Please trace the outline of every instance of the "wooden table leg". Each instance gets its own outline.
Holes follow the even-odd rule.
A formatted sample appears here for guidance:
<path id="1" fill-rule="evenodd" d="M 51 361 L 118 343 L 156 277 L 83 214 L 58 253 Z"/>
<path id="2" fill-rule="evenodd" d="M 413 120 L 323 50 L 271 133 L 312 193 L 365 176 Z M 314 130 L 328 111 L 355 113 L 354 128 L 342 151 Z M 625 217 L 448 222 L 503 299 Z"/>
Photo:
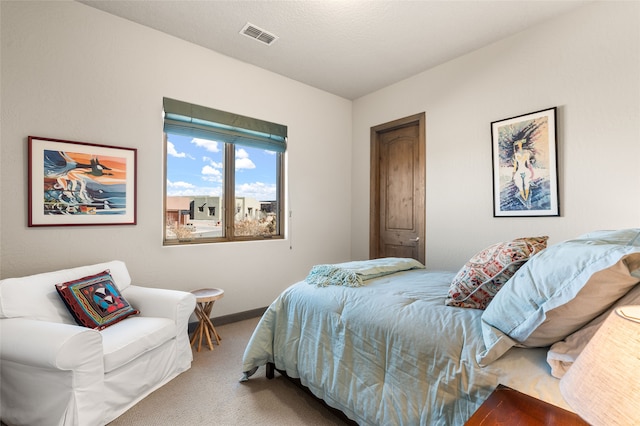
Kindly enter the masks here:
<path id="1" fill-rule="evenodd" d="M 213 339 L 215 338 L 217 344 L 220 345 L 221 338 L 214 326 L 210 317 L 214 302 L 223 296 L 224 290 L 217 289 L 206 289 L 196 290 L 192 292 L 196 297 L 195 314 L 199 321 L 194 334 L 191 339 L 190 344 L 195 347 L 196 342 L 198 343 L 197 351 L 199 352 L 202 345 L 203 336 L 205 338 L 210 350 L 214 350 Z"/>
<path id="2" fill-rule="evenodd" d="M 221 338 L 217 332 L 210 318 L 210 314 L 214 303 L 214 301 L 209 301 L 206 305 L 204 309 L 204 316 L 205 326 L 208 333 L 210 330 L 210 335 L 212 335 L 216 340 L 219 346 Z"/>
<path id="3" fill-rule="evenodd" d="M 219 346 L 221 338 L 215 329 L 210 319 L 210 315 L 214 301 L 203 303 L 197 303 L 195 313 L 199 320 L 199 323 L 190 342 L 193 346 L 197 339 L 198 343 L 197 351 L 199 352 L 202 345 L 203 336 L 205 337 L 210 350 L 214 349 L 212 338 L 213 336 Z"/>
<path id="4" fill-rule="evenodd" d="M 210 321 L 209 318 L 210 315 L 212 302 L 207 302 L 203 310 L 203 320 L 204 330 L 208 345 L 211 351 L 212 350 L 214 349 L 211 338 L 211 334 L 209 328 Z"/>
<path id="5" fill-rule="evenodd" d="M 195 330 L 191 339 L 190 343 L 193 347 L 196 342 L 198 336 L 200 332 L 202 326 L 202 322 L 200 320 Z"/>
<path id="6" fill-rule="evenodd" d="M 198 326 L 197 327 L 191 340 L 191 345 L 195 347 L 196 342 L 197 344 L 197 351 L 199 352 L 201 348 L 202 344 L 203 335 L 205 331 L 205 325 L 202 308 L 200 303 L 197 303 L 196 306 L 195 313 L 199 320 Z"/>

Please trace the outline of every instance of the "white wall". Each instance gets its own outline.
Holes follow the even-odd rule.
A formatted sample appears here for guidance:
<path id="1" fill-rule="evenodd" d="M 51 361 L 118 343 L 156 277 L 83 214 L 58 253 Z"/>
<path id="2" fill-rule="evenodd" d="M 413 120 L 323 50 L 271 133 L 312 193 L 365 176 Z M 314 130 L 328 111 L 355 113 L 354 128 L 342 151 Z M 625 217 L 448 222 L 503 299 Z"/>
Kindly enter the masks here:
<path id="1" fill-rule="evenodd" d="M 1 144 L 0 277 L 11 277 L 113 259 L 126 260 L 135 283 L 143 285 L 189 290 L 205 287 L 224 287 L 226 297 L 216 304 L 215 317 L 266 306 L 287 286 L 303 278 L 314 263 L 350 260 L 350 185 L 351 102 L 75 2 L 2 2 L 1 20 Z M 289 127 L 288 180 L 293 216 L 288 240 L 171 247 L 162 247 L 163 154 L 161 109 L 164 96 L 284 124 Z M 138 148 L 138 225 L 130 226 L 28 228 L 27 221 L 27 139 L 28 135 Z M 321 207 L 331 203 L 340 206 L 340 214 L 326 214 L 336 209 Z"/>
<path id="2" fill-rule="evenodd" d="M 428 267 L 457 270 L 475 253 L 492 243 L 522 236 L 549 235 L 551 244 L 596 229 L 640 227 L 640 25 L 640 2 L 605 2 L 587 6 L 357 100 L 353 108 L 352 259 L 363 259 L 368 257 L 369 159 L 370 127 L 424 111 L 426 115 L 427 173 L 426 200 L 426 261 Z M 558 106 L 558 132 L 561 217 L 525 218 L 493 218 L 490 122 L 554 106 Z"/>
<path id="3" fill-rule="evenodd" d="M 216 285 L 225 289 L 225 298 L 216 305 L 216 317 L 268 305 L 284 287 L 304 277 L 312 264 L 368 257 L 369 176 L 369 127 L 424 111 L 427 119 L 427 266 L 456 270 L 475 252 L 493 242 L 524 235 L 550 235 L 552 243 L 595 229 L 640 226 L 640 117 L 640 5 L 635 2 L 590 5 L 352 102 L 73 2 L 2 2 L 1 6 L 0 205 L 0 277 L 16 276 L 116 258 L 126 260 L 135 281 L 142 285 L 189 290 Z M 160 113 L 163 95 L 289 125 L 288 173 L 293 217 L 288 240 L 179 247 L 162 247 L 162 121 Z M 138 148 L 138 222 L 137 226 L 27 228 L 27 135 Z M 493 218 L 489 122 L 553 106 L 558 106 L 561 218 Z M 322 209 L 328 203 L 341 207 L 337 209 Z"/>

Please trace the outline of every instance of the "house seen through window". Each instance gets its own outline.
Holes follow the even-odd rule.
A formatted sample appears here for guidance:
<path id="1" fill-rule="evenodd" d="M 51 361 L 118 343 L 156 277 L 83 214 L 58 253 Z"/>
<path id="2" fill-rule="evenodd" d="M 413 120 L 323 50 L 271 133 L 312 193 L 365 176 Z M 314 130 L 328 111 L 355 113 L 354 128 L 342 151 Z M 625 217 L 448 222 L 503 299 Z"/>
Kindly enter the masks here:
<path id="1" fill-rule="evenodd" d="M 286 126 L 164 98 L 165 166 L 165 214 L 164 241 L 166 245 L 282 238 L 284 233 L 283 196 L 284 154 L 286 147 Z"/>

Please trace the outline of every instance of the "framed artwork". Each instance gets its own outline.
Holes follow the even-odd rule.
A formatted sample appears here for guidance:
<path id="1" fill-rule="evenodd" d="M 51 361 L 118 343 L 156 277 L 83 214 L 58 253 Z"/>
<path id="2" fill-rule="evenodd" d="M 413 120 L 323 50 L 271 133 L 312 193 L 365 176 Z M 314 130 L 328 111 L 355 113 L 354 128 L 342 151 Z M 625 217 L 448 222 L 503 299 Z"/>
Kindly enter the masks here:
<path id="1" fill-rule="evenodd" d="M 126 225 L 136 225 L 136 171 L 137 149 L 127 148 L 28 136 L 28 197 L 29 227 L 46 226 Z"/>
<path id="2" fill-rule="evenodd" d="M 497 121 L 491 122 L 494 217 L 543 216 L 560 216 L 557 167 L 556 114 L 556 107 Z"/>

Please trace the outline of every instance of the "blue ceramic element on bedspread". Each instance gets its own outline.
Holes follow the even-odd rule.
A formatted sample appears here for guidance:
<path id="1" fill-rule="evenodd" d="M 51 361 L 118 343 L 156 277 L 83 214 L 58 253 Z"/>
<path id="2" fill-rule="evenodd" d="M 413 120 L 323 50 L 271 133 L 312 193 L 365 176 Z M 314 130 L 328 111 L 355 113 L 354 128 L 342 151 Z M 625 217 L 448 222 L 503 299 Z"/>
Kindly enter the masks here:
<path id="1" fill-rule="evenodd" d="M 278 369 L 286 371 L 289 376 L 300 379 L 315 395 L 362 425 L 462 425 L 499 383 L 500 373 L 498 369 L 480 368 L 476 362 L 476 354 L 484 350 L 480 320 L 481 310 L 445 306 L 444 301 L 454 273 L 429 271 L 417 269 L 373 279 L 367 286 L 354 288 L 341 286 L 317 287 L 301 282 L 288 288 L 270 306 L 259 323 L 246 349 L 243 360 L 243 371 L 247 372 L 268 362 L 274 362 Z"/>

